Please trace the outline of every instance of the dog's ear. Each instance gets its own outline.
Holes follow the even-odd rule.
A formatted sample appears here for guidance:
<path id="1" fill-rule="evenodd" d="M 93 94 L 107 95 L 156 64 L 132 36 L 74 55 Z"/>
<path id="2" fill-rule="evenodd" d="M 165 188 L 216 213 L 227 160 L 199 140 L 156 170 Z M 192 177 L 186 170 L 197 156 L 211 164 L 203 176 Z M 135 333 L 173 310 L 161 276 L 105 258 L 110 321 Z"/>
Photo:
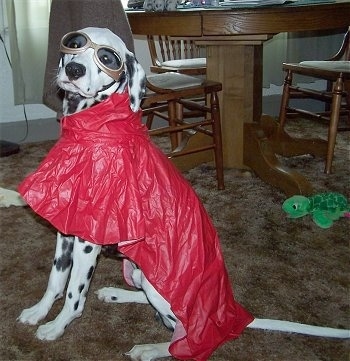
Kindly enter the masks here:
<path id="1" fill-rule="evenodd" d="M 139 110 L 141 102 L 146 90 L 146 78 L 145 73 L 142 67 L 138 62 L 133 54 L 129 53 L 130 54 L 126 54 L 126 62 L 125 62 L 127 74 L 128 92 L 129 92 L 131 109 L 135 112 Z"/>

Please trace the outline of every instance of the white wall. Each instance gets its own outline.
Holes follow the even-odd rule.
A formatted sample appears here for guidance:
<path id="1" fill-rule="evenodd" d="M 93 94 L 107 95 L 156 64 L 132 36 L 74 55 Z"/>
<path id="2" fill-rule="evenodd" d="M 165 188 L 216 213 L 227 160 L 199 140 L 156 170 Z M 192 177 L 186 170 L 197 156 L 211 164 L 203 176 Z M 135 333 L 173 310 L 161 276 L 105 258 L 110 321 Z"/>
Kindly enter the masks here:
<path id="1" fill-rule="evenodd" d="M 25 119 L 22 105 L 14 106 L 13 92 L 12 71 L 9 63 L 7 59 L 3 43 L 0 41 L 0 114 L 0 123 L 19 121 L 23 121 Z M 54 113 L 46 107 L 42 105 L 26 105 L 26 111 L 28 119 L 48 118 L 54 116 Z M 9 48 L 7 25 L 5 21 L 2 6 L 0 8 L 0 33 L 5 42 L 6 47 L 9 53 L 10 46 Z"/>

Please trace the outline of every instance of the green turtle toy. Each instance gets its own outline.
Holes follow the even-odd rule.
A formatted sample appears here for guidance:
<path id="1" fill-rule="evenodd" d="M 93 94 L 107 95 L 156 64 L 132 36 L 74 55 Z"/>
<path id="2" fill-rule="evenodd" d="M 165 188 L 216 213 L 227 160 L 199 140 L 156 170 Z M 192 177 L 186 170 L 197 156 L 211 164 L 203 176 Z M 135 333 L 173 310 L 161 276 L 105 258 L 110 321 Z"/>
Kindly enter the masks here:
<path id="1" fill-rule="evenodd" d="M 329 193 L 317 194 L 313 196 L 307 197 L 299 195 L 296 195 L 289 198 L 283 203 L 282 208 L 288 215 L 289 218 L 298 218 L 310 214 L 314 222 L 320 227 L 325 229 L 331 227 L 334 221 L 339 219 L 341 217 L 346 217 L 350 218 L 350 205 L 346 197 L 339 193 Z"/>

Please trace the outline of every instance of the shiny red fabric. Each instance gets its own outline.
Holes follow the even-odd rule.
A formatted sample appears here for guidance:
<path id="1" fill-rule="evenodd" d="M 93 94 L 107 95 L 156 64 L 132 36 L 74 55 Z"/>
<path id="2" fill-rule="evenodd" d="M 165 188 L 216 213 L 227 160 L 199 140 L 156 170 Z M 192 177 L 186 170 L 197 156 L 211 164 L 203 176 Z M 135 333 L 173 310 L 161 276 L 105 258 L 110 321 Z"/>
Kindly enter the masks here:
<path id="1" fill-rule="evenodd" d="M 145 126 L 141 124 L 141 112 L 133 113 L 129 106 L 128 94 L 115 94 L 102 103 L 91 108 L 62 119 L 62 136 L 37 169 L 22 182 L 19 188 L 21 194 L 33 210 L 53 224 L 62 233 L 75 235 L 93 243 L 102 245 L 119 243 L 119 250 L 140 267 L 149 281 L 168 302 L 178 319 L 170 348 L 172 355 L 179 359 L 206 360 L 215 349 L 226 341 L 237 337 L 254 318 L 234 298 L 221 252 L 217 233 L 203 206 L 191 187 L 174 166 L 150 140 Z"/>

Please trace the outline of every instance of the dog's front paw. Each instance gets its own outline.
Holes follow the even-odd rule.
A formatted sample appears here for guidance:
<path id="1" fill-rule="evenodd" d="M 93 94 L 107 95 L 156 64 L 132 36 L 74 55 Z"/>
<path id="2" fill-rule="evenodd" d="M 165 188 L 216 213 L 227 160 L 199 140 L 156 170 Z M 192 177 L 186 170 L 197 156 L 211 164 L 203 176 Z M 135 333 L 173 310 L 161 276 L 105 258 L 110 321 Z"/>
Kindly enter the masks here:
<path id="1" fill-rule="evenodd" d="M 63 335 L 65 328 L 63 325 L 59 325 L 54 320 L 38 327 L 36 334 L 36 337 L 41 340 L 48 341 L 56 340 L 58 338 Z"/>
<path id="2" fill-rule="evenodd" d="M 16 320 L 24 324 L 36 325 L 39 321 L 46 317 L 48 311 L 41 306 L 41 305 L 37 304 L 30 308 L 24 309 Z"/>
<path id="3" fill-rule="evenodd" d="M 131 350 L 125 353 L 125 355 L 130 357 L 132 360 L 137 361 L 149 361 L 156 360 L 160 358 L 171 356 L 171 355 L 168 349 L 169 349 L 170 343 L 168 342 L 169 343 L 149 344 L 139 345 L 135 345 Z"/>

